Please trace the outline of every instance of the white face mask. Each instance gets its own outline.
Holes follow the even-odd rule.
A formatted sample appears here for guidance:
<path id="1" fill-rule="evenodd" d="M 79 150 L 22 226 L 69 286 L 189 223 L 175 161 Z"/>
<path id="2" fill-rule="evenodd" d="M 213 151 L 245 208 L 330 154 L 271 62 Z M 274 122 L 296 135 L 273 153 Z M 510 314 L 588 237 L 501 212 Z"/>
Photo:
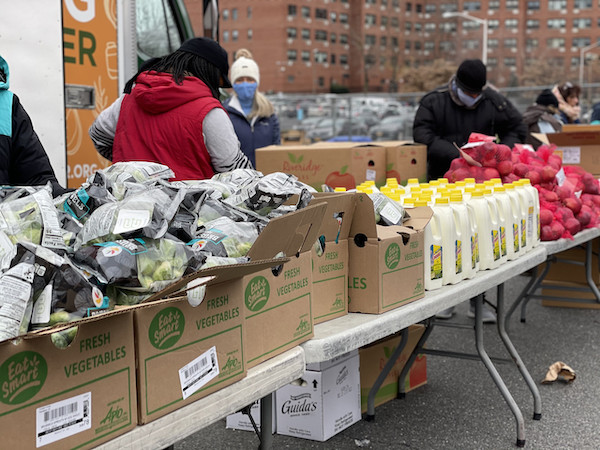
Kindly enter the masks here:
<path id="1" fill-rule="evenodd" d="M 463 104 L 468 107 L 472 107 L 473 106 L 480 100 L 481 96 L 481 94 L 474 98 L 470 96 L 463 91 L 457 85 L 456 90 L 458 97 Z"/>

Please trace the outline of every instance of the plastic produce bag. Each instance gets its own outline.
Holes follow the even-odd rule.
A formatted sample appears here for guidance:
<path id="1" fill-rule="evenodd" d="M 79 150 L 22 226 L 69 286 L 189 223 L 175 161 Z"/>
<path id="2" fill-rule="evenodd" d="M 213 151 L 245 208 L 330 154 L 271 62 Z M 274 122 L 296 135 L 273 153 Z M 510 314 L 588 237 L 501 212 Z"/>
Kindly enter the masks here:
<path id="1" fill-rule="evenodd" d="M 118 200 L 110 192 L 105 175 L 101 171 L 97 171 L 78 189 L 67 196 L 61 206 L 63 210 L 79 221 L 84 223 L 97 208 L 106 203 L 113 203 Z"/>
<path id="2" fill-rule="evenodd" d="M 106 168 L 99 171 L 105 178 L 106 185 L 117 200 L 122 200 L 126 195 L 128 184 L 144 184 L 148 183 L 152 184 L 158 180 L 166 180 L 175 177 L 174 173 L 168 166 L 152 162 L 140 161 L 131 161 L 127 162 L 117 162 Z"/>
<path id="3" fill-rule="evenodd" d="M 0 186 L 0 202 L 8 201 L 13 200 L 30 195 L 40 190 L 46 190 L 52 197 L 52 186 L 50 182 L 45 185 L 41 186 Z"/>
<path id="4" fill-rule="evenodd" d="M 202 251 L 214 256 L 235 258 L 245 256 L 248 252 L 257 238 L 259 233 L 259 227 L 253 223 L 235 222 L 225 216 L 205 224 L 199 231 L 196 238 L 188 243 L 196 251 Z"/>
<path id="5" fill-rule="evenodd" d="M 65 245 L 56 210 L 49 192 L 45 189 L 40 189 L 27 195 L 12 198 L 0 203 L 0 230 L 4 231 L 12 242 L 24 241 L 42 245 L 49 248 L 58 249 L 65 249 Z"/>
<path id="6" fill-rule="evenodd" d="M 182 194 L 178 194 L 177 198 L 172 198 L 160 188 L 155 188 L 127 197 L 123 200 L 113 203 L 108 203 L 99 207 L 95 212 L 85 223 L 76 240 L 75 250 L 87 245 L 99 242 L 104 242 L 143 236 L 151 238 L 159 238 L 165 235 L 168 229 L 169 223 L 176 213 L 181 201 Z"/>
<path id="7" fill-rule="evenodd" d="M 381 225 L 400 225 L 409 218 L 409 217 L 403 207 L 396 202 L 392 200 L 384 194 L 378 192 L 370 194 L 367 194 L 373 202 L 376 222 Z"/>

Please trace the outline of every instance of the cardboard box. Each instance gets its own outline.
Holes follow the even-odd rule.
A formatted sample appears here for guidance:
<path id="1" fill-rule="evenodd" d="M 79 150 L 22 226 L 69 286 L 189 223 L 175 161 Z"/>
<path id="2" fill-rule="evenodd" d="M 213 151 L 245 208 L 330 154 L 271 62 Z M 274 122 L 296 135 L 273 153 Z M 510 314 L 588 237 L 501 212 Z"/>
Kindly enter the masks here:
<path id="1" fill-rule="evenodd" d="M 369 143 L 343 142 L 325 142 L 312 145 L 273 145 L 256 150 L 256 169 L 264 173 L 281 172 L 295 175 L 301 181 L 321 191 L 323 183 L 334 187 L 344 187 L 350 189 L 367 180 L 374 180 L 378 186 L 385 183 L 386 151 L 384 147 Z"/>
<path id="2" fill-rule="evenodd" d="M 562 156 L 563 161 L 563 165 L 576 165 L 581 167 L 592 174 L 600 174 L 600 126 L 594 125 L 580 125 L 572 126 L 564 125 L 561 133 L 537 134 L 534 136 L 544 142 L 556 144 L 558 154 Z"/>
<path id="3" fill-rule="evenodd" d="M 0 427 L 2 439 L 2 448 L 31 448 L 42 447 L 50 449 L 79 448 L 91 448 L 125 433 L 136 426 L 137 409 L 133 320 L 133 312 L 108 313 L 78 322 L 77 335 L 67 348 L 59 349 L 52 343 L 51 334 L 47 331 L 35 333 L 0 343 Z"/>
<path id="4" fill-rule="evenodd" d="M 542 285 L 541 295 L 559 297 L 559 299 L 542 299 L 542 306 L 586 309 L 600 309 L 600 304 L 592 292 L 587 284 L 579 283 L 561 282 L 545 281 Z M 577 288 L 583 290 L 578 290 L 560 289 L 560 287 Z M 556 287 L 551 289 L 550 286 Z M 572 300 L 567 300 L 568 297 Z M 580 299 L 583 301 L 576 301 Z"/>
<path id="5" fill-rule="evenodd" d="M 272 220 L 255 242 L 249 253 L 252 259 L 259 260 L 271 258 L 281 251 L 291 259 L 282 268 L 275 270 L 268 268 L 244 277 L 243 282 L 246 339 L 244 347 L 245 360 L 248 369 L 313 337 L 312 300 L 312 264 L 310 251 L 316 241 L 327 204 L 321 203 L 309 206 L 295 213 L 286 215 Z"/>
<path id="6" fill-rule="evenodd" d="M 409 209 L 411 219 L 400 226 L 381 226 L 376 224 L 372 200 L 365 194 L 357 194 L 357 204 L 350 233 L 349 246 L 349 312 L 382 313 L 424 297 L 424 230 L 432 215 L 432 210 L 428 207 Z"/>
<path id="7" fill-rule="evenodd" d="M 377 144 L 386 147 L 386 178 L 396 178 L 399 183 L 405 184 L 409 178 L 416 178 L 421 182 L 427 182 L 427 148 L 424 144 L 420 144 L 409 141 L 378 141 Z"/>
<path id="8" fill-rule="evenodd" d="M 314 325 L 348 314 L 348 236 L 352 222 L 355 205 L 356 195 L 348 193 L 320 194 L 313 201 L 313 205 L 324 201 L 327 206 L 319 233 L 320 245 L 316 245 L 311 249 L 312 265 L 312 298 L 313 302 L 312 307 Z"/>
<path id="9" fill-rule="evenodd" d="M 383 339 L 359 349 L 361 390 L 361 412 L 366 412 L 368 395 L 379 375 L 401 340 L 400 333 Z M 411 325 L 408 330 L 408 341 L 392 369 L 384 381 L 376 395 L 374 405 L 376 407 L 397 398 L 399 376 L 407 361 L 425 330 L 424 325 Z M 427 383 L 426 355 L 422 354 L 417 356 L 405 379 L 404 392 L 408 392 Z"/>
<path id="10" fill-rule="evenodd" d="M 573 264 L 562 261 L 558 261 L 552 263 L 544 280 L 551 281 L 582 283 L 586 283 L 585 266 L 581 265 Z M 557 258 L 581 262 L 585 262 L 585 248 L 581 248 L 577 247 L 555 254 Z M 600 250 L 600 239 L 594 239 L 591 244 L 594 254 L 592 257 L 592 276 L 595 282 L 600 284 L 600 269 L 597 255 Z"/>
<path id="11" fill-rule="evenodd" d="M 226 419 L 226 428 L 231 429 L 255 432 L 254 428 L 250 419 L 247 415 L 240 412 L 228 415 Z M 251 407 L 251 414 L 259 430 L 260 429 L 261 423 L 261 409 L 260 400 L 256 400 Z M 276 405 L 275 401 L 276 393 L 273 394 L 272 411 L 272 430 L 275 434 L 277 430 L 276 423 Z"/>
<path id="12" fill-rule="evenodd" d="M 361 419 L 360 406 L 360 381 L 358 352 L 355 350 L 338 359 L 333 365 L 325 367 L 322 371 L 306 370 L 301 380 L 279 389 L 276 397 L 278 434 L 286 435 L 320 441 L 324 441 L 357 422 Z"/>

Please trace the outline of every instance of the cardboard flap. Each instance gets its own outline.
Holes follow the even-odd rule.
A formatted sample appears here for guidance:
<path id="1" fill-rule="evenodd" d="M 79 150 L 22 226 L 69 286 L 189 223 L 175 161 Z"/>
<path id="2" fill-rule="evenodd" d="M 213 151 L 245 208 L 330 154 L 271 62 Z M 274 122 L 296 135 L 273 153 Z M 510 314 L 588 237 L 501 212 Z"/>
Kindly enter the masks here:
<path id="1" fill-rule="evenodd" d="M 585 145 L 596 145 L 600 144 L 600 130 L 595 126 L 592 128 L 588 128 L 583 125 L 576 125 L 578 127 L 569 132 L 551 133 L 545 135 L 548 141 L 558 146 L 573 147 Z"/>
<path id="2" fill-rule="evenodd" d="M 325 211 L 327 207 L 325 203 L 314 205 L 310 205 L 305 208 L 271 220 L 258 237 L 248 254 L 251 260 L 265 260 L 273 258 L 281 251 L 287 256 L 293 256 L 309 250 L 317 239 L 319 230 Z"/>
<path id="3" fill-rule="evenodd" d="M 314 194 L 314 198 L 310 204 L 326 203 L 327 207 L 319 231 L 319 236 L 324 234 L 326 241 L 334 241 L 338 239 L 343 240 L 348 238 L 353 219 L 356 203 L 356 195 L 353 193 L 318 193 Z M 338 213 L 343 213 L 343 217 L 341 217 L 341 226 L 337 219 Z"/>
<path id="4" fill-rule="evenodd" d="M 433 215 L 433 211 L 430 207 L 426 206 L 424 207 L 420 207 L 408 209 L 407 211 L 411 218 L 404 222 L 403 226 L 412 228 L 413 229 L 419 231 L 424 229 L 431 219 Z"/>
<path id="5" fill-rule="evenodd" d="M 538 140 L 544 144 L 549 145 L 550 143 L 546 134 L 544 133 L 531 133 L 531 136 Z"/>
<path id="6" fill-rule="evenodd" d="M 389 226 L 377 225 L 377 229 L 378 237 L 381 239 L 397 238 L 398 236 L 403 235 L 408 236 L 408 240 L 413 235 L 417 234 L 417 231 L 410 228 L 405 227 L 401 226 Z"/>
<path id="7" fill-rule="evenodd" d="M 377 232 L 375 220 L 374 206 L 372 201 L 367 194 L 361 193 L 356 193 L 356 205 L 350 232 L 350 236 L 353 237 L 359 234 L 363 234 L 367 236 L 367 238 L 377 238 Z"/>

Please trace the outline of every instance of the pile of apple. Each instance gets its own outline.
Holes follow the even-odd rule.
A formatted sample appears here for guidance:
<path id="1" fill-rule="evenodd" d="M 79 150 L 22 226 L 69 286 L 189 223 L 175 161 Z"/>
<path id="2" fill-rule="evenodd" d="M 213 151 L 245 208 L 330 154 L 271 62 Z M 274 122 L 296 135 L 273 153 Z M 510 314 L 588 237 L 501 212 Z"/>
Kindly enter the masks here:
<path id="1" fill-rule="evenodd" d="M 494 137 L 473 133 L 468 143 L 460 149 L 461 156 L 452 161 L 450 168 L 444 176 L 452 182 L 474 177 L 478 183 L 494 178 L 501 178 L 504 183 L 509 183 L 526 177 L 539 192 L 541 240 L 547 241 L 571 237 L 582 229 L 600 226 L 600 186 L 596 177 L 577 166 L 563 166 L 561 157 L 554 152 L 556 145 L 541 145 L 536 152 L 531 147 L 518 144 L 512 149 L 505 145 L 493 143 Z"/>

